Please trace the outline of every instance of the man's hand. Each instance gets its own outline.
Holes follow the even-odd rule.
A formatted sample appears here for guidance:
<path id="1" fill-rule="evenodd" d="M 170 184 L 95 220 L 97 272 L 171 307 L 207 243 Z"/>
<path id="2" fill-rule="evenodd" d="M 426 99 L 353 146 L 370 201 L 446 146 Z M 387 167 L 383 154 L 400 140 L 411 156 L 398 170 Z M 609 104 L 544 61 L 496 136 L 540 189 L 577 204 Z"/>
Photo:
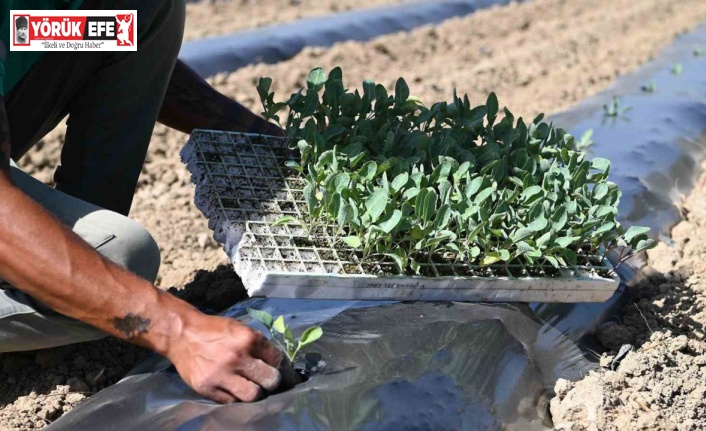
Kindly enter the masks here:
<path id="1" fill-rule="evenodd" d="M 188 134 L 195 129 L 209 129 L 264 134 L 276 136 L 284 136 L 282 129 L 275 124 L 270 123 L 238 103 L 221 94 L 184 63 L 178 60 L 173 71 L 161 110 L 159 114 L 158 121 L 167 126 Z"/>
<path id="2" fill-rule="evenodd" d="M 282 382 L 282 376 L 278 370 L 283 358 L 282 353 L 269 342 L 262 334 L 235 320 L 220 317 L 200 316 L 192 327 L 188 321 L 180 337 L 174 340 L 166 354 L 187 384 L 200 394 L 221 403 L 240 401 L 253 402 L 263 397 L 263 391 L 274 391 Z M 283 382 L 289 386 L 295 382 Z"/>

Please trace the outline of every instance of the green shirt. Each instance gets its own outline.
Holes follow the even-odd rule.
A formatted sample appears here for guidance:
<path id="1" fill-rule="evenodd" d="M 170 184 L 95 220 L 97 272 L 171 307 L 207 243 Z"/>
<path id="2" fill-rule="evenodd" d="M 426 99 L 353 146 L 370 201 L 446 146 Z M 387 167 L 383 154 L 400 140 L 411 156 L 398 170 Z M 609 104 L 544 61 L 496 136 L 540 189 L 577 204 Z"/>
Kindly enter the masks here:
<path id="1" fill-rule="evenodd" d="M 29 70 L 34 63 L 45 53 L 41 51 L 10 51 L 10 37 L 13 23 L 11 22 L 10 11 L 14 9 L 25 10 L 57 10 L 78 9 L 84 0 L 0 0 L 0 36 L 6 48 L 6 61 L 0 60 L 0 95 L 4 95 L 8 91 L 12 89 Z"/>

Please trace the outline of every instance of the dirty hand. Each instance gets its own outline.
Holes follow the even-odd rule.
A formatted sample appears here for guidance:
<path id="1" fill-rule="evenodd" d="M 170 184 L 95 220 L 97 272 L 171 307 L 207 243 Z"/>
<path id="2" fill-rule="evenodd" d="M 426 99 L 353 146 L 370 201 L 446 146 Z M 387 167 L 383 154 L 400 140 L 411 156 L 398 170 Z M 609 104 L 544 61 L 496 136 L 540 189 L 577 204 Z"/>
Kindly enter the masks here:
<path id="1" fill-rule="evenodd" d="M 281 386 L 292 384 L 282 380 L 292 374 L 284 368 L 282 374 L 278 369 L 283 362 L 283 354 L 267 340 L 262 334 L 235 320 L 228 318 L 202 315 L 196 322 L 186 322 L 180 337 L 173 342 L 166 354 L 187 384 L 198 393 L 220 403 L 228 403 L 236 401 L 254 402 L 263 397 L 263 391 L 272 391 Z"/>

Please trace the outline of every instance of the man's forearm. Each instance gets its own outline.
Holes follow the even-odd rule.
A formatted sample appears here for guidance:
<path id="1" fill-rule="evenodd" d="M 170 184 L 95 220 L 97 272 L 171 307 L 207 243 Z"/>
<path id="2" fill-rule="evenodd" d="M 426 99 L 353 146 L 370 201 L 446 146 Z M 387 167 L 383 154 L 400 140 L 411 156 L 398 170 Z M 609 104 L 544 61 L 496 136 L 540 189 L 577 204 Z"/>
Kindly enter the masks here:
<path id="1" fill-rule="evenodd" d="M 259 133 L 272 133 L 272 126 L 263 119 L 241 105 L 218 92 L 195 72 L 179 59 L 174 69 L 160 113 L 158 118 L 159 122 L 177 130 L 188 133 L 197 128 L 203 129 L 224 130 Z"/>
<path id="2" fill-rule="evenodd" d="M 88 323 L 122 339 L 147 347 L 164 354 L 168 351 L 170 340 L 177 339 L 189 318 L 198 319 L 200 315 L 196 309 L 172 296 L 157 289 L 148 282 L 107 260 L 12 184 L 7 171 L 0 171 L 0 195 L 2 199 L 0 210 L 0 277 L 60 313 Z"/>

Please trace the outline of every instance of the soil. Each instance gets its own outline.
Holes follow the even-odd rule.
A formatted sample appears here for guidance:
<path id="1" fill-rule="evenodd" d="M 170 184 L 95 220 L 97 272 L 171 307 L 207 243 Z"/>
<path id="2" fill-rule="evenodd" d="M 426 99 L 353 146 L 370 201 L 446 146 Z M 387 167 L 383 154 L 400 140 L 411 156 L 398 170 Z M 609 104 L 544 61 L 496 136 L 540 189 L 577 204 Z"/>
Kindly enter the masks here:
<path id="1" fill-rule="evenodd" d="M 259 0 L 202 0 L 187 4 L 186 26 L 184 36 L 184 41 L 226 34 L 255 27 L 260 27 L 333 13 L 337 13 L 380 6 L 403 3 L 409 3 L 415 0 L 321 0 L 317 1 L 303 0 L 268 0 L 265 7 Z"/>
<path id="2" fill-rule="evenodd" d="M 469 94 L 474 103 L 482 102 L 491 90 L 517 115 L 533 118 L 538 112 L 555 113 L 609 86 L 617 76 L 631 72 L 658 53 L 679 35 L 706 19 L 706 2 L 699 0 L 668 2 L 661 0 L 600 0 L 588 3 L 583 0 L 538 0 L 487 9 L 465 18 L 450 20 L 440 25 L 383 37 L 367 43 L 341 43 L 329 49 L 309 48 L 285 63 L 246 67 L 232 74 L 222 74 L 210 79 L 218 89 L 258 112 L 255 84 L 260 75 L 274 77 L 273 89 L 281 100 L 304 84 L 306 73 L 315 66 L 342 67 L 351 86 L 369 77 L 393 89 L 396 78 L 405 76 L 413 94 L 429 102 L 450 99 L 454 87 Z M 227 256 L 213 239 L 206 218 L 193 206 L 194 188 L 178 154 L 188 136 L 156 126 L 149 154 L 138 186 L 131 216 L 150 229 L 162 249 L 162 266 L 157 284 L 207 308 L 224 308 L 243 295 L 242 287 L 227 266 Z M 111 339 L 72 347 L 57 368 L 37 365 L 37 352 L 2 356 L 4 373 L 0 375 L 0 430 L 36 429 L 60 416 L 78 402 L 78 395 L 85 396 L 104 387 L 135 364 L 143 352 Z M 655 288 L 665 300 L 657 303 L 678 317 L 673 328 L 665 323 L 666 314 L 648 299 L 638 305 L 654 331 L 671 328 L 673 334 L 667 340 L 703 324 L 697 293 L 701 289 L 690 275 L 679 282 L 669 275 Z M 57 162 L 66 126 L 61 126 L 44 138 L 20 163 L 29 172 L 49 184 Z M 666 370 L 674 362 L 668 358 L 690 358 L 698 373 L 699 344 L 690 338 L 685 349 L 661 353 L 659 369 Z M 683 248 L 673 244 L 669 250 L 680 269 L 682 255 L 698 256 L 699 242 L 694 231 L 682 236 Z M 672 408 L 684 415 L 699 390 L 682 387 Z M 106 381 L 90 383 L 86 371 L 106 368 Z M 252 7 L 253 16 L 266 16 L 264 7 L 244 2 L 242 7 Z M 648 334 L 638 331 L 632 337 L 644 349 Z M 625 317 L 633 319 L 630 328 L 639 327 L 642 317 L 637 311 Z M 662 394 L 649 408 L 668 410 L 661 403 L 670 396 Z M 65 384 L 73 376 L 83 381 L 89 387 L 75 386 Z M 286 2 L 275 2 L 278 16 Z M 214 18 L 205 27 L 224 25 Z M 694 200 L 692 216 L 698 213 L 699 201 Z M 683 384 L 702 383 L 706 380 L 695 378 Z M 664 375 L 654 370 L 641 377 Z M 622 363 L 627 364 L 636 353 L 631 353 Z M 692 268 L 702 264 L 694 257 Z M 663 352 L 659 346 L 647 351 Z"/>

